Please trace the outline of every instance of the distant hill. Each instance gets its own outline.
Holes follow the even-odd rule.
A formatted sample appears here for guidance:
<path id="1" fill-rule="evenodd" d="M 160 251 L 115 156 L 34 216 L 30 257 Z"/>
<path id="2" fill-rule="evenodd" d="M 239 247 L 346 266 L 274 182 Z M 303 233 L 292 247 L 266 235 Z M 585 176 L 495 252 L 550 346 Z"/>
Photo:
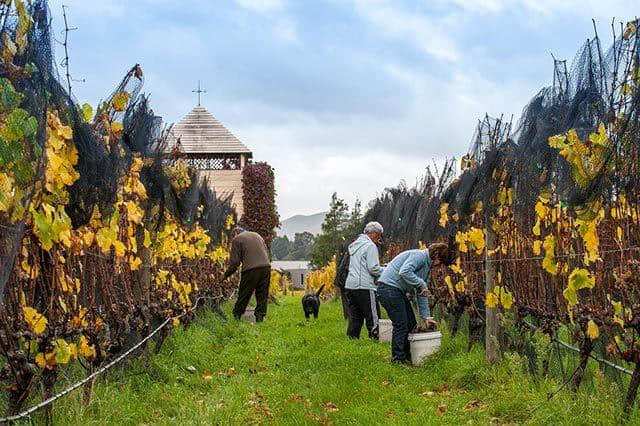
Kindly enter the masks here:
<path id="1" fill-rule="evenodd" d="M 302 215 L 296 215 L 281 222 L 281 228 L 277 230 L 278 237 L 286 235 L 289 239 L 293 239 L 296 233 L 309 232 L 315 235 L 319 234 L 321 231 L 321 225 L 325 218 L 326 212 L 306 216 Z"/>

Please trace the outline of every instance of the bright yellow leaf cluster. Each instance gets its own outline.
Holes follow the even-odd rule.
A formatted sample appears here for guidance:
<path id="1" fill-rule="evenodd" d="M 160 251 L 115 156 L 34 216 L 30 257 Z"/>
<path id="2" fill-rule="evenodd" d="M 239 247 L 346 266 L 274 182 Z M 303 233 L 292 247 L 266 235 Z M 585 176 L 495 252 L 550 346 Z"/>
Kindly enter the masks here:
<path id="1" fill-rule="evenodd" d="M 337 297 L 337 290 L 334 286 L 334 282 L 336 274 L 336 262 L 335 257 L 326 266 L 318 270 L 312 271 L 307 277 L 306 286 L 308 290 L 316 291 L 323 285 L 325 285 L 323 293 L 331 295 L 331 297 Z"/>

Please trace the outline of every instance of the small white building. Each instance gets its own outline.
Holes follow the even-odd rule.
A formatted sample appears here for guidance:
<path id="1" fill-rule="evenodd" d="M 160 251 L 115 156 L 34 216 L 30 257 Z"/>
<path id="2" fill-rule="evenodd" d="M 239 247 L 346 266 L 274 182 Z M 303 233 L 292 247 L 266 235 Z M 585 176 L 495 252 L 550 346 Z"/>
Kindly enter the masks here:
<path id="1" fill-rule="evenodd" d="M 307 277 L 310 272 L 308 261 L 271 261 L 271 268 L 280 272 L 290 273 L 293 287 L 298 290 L 306 288 L 306 281 Z"/>

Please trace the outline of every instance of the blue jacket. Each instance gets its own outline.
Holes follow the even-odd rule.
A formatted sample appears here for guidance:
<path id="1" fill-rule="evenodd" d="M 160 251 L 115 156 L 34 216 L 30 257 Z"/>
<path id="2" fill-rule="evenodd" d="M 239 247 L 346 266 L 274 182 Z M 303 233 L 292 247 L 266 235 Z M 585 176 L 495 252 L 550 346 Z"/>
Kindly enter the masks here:
<path id="1" fill-rule="evenodd" d="M 356 289 L 377 290 L 374 280 L 382 273 L 383 269 L 380 265 L 379 260 L 378 249 L 371 239 L 366 234 L 361 234 L 354 242 L 350 244 L 348 250 L 350 258 L 348 275 L 345 284 L 345 289 Z"/>
<path id="2" fill-rule="evenodd" d="M 430 316 L 428 301 L 428 297 L 418 296 L 416 295 L 426 288 L 432 263 L 428 250 L 422 250 L 416 249 L 403 252 L 396 256 L 385 268 L 379 279 L 379 282 L 398 288 L 404 292 L 417 296 L 417 304 L 420 312 L 420 316 L 424 318 Z"/>

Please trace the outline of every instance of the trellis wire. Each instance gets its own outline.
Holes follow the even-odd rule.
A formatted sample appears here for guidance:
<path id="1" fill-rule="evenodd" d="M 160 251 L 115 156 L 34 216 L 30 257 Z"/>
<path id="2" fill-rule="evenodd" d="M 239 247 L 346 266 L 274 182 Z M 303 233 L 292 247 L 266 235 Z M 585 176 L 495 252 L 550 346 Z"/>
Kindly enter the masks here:
<path id="1" fill-rule="evenodd" d="M 589 357 L 596 361 L 607 365 L 617 370 L 632 376 L 633 371 L 625 368 L 617 364 L 594 355 L 590 353 Z M 556 337 L 552 337 L 552 341 L 553 341 L 574 352 L 580 353 L 580 349 L 565 342 L 561 340 Z M 533 330 L 540 330 L 539 328 L 524 319 L 523 321 L 526 325 Z"/>
<path id="2" fill-rule="evenodd" d="M 153 331 L 139 342 L 107 364 L 97 370 L 83 379 L 73 384 L 57 394 L 18 414 L 0 418 L 0 424 L 4 424 L 8 422 L 19 420 L 28 416 L 51 404 L 74 390 L 87 383 L 106 371 L 110 369 L 140 347 L 166 326 L 168 323 L 181 318 L 195 310 L 200 302 L 205 299 L 217 299 L 212 297 L 200 296 L 190 309 L 177 316 L 168 318 Z"/>

